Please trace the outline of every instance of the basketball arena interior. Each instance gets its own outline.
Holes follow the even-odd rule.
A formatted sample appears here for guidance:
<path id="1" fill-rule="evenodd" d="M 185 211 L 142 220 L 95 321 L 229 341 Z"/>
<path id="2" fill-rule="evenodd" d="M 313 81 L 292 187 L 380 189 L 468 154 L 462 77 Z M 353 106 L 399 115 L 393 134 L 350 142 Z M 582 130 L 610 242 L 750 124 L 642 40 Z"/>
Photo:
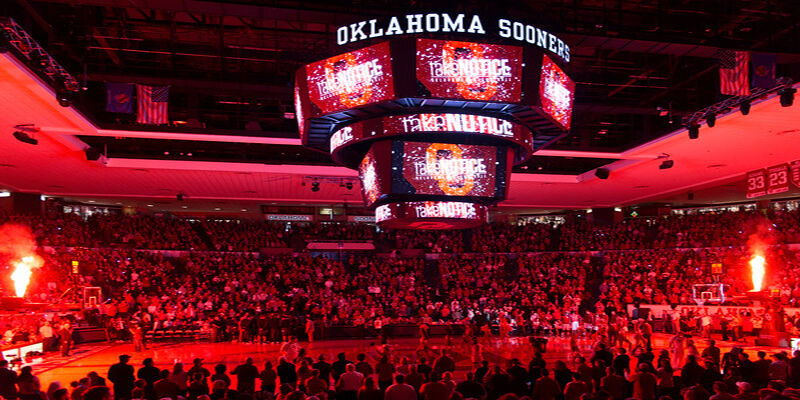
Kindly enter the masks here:
<path id="1" fill-rule="evenodd" d="M 0 391 L 3 400 L 732 400 L 800 400 L 800 104 L 794 104 L 800 79 L 800 4 L 792 1 L 730 0 L 561 0 L 510 2 L 475 0 L 4 0 L 0 5 Z"/>

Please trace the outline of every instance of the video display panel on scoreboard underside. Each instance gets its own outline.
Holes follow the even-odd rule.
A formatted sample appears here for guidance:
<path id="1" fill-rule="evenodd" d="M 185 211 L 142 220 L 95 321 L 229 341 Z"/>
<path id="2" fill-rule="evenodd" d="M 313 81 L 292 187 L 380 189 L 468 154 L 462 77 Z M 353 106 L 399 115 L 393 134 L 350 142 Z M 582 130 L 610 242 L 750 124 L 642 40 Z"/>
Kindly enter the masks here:
<path id="1" fill-rule="evenodd" d="M 571 119 L 573 108 L 575 84 L 556 63 L 551 60 L 548 56 L 544 55 L 542 65 L 539 88 L 541 101 L 541 109 L 554 120 L 562 129 L 569 130 L 571 123 Z"/>
<path id="2" fill-rule="evenodd" d="M 309 98 L 320 110 L 322 115 L 351 108 L 389 100 L 395 97 L 389 43 L 383 42 L 372 46 L 335 56 L 306 66 L 306 76 Z"/>
<path id="3" fill-rule="evenodd" d="M 470 42 L 424 39 L 416 39 L 416 78 L 430 93 L 431 97 L 484 101 L 520 102 L 522 97 L 522 47 L 513 46 L 475 43 Z"/>
<path id="4" fill-rule="evenodd" d="M 403 142 L 402 178 L 412 188 L 414 194 L 431 195 L 456 196 L 494 197 L 497 167 L 497 148 L 488 146 L 441 143 Z"/>

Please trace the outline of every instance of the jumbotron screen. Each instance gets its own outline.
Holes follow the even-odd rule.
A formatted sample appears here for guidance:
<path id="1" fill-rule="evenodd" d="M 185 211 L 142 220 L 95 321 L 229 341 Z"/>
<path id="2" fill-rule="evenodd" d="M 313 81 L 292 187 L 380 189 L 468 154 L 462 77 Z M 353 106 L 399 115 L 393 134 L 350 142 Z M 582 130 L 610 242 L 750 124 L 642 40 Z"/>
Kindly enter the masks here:
<path id="1" fill-rule="evenodd" d="M 405 202 L 385 204 L 377 207 L 375 211 L 375 221 L 383 227 L 392 228 L 435 229 L 462 229 L 481 225 L 487 221 L 488 210 L 486 206 L 478 204 L 463 202 L 439 201 L 419 201 L 415 202 Z"/>
<path id="2" fill-rule="evenodd" d="M 335 56 L 306 66 L 306 76 L 308 95 L 312 103 L 320 109 L 320 115 L 393 99 L 395 95 L 392 74 L 390 49 L 388 41 L 372 46 Z"/>
<path id="3" fill-rule="evenodd" d="M 471 100 L 509 102 L 520 102 L 522 97 L 522 48 L 515 46 L 486 44 L 458 41 L 423 39 L 416 39 L 416 78 L 430 93 L 431 97 Z"/>
<path id="4" fill-rule="evenodd" d="M 543 59 L 539 89 L 540 93 L 541 105 L 543 112 L 550 116 L 562 128 L 567 130 L 570 129 L 575 87 L 575 84 L 553 60 L 544 54 Z"/>
<path id="5" fill-rule="evenodd" d="M 489 146 L 441 143 L 403 142 L 402 179 L 412 188 L 411 193 L 426 195 L 455 196 L 495 197 L 497 148 Z"/>

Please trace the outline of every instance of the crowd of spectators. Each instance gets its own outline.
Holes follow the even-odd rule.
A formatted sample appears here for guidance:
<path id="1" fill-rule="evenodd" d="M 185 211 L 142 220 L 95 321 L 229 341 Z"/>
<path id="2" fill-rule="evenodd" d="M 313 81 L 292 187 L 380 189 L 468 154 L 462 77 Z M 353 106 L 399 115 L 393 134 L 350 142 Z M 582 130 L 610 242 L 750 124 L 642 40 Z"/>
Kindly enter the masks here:
<path id="1" fill-rule="evenodd" d="M 419 359 L 404 363 L 389 353 L 370 369 L 347 370 L 347 359 L 339 363 L 340 373 L 322 382 L 325 366 L 292 353 L 263 370 L 247 363 L 234 369 L 240 381 L 235 390 L 228 387 L 225 370 L 217 371 L 216 378 L 190 376 L 177 366 L 171 371 L 151 370 L 152 382 L 127 382 L 113 391 L 116 398 L 209 397 L 214 400 L 262 395 L 289 398 L 396 399 L 435 399 L 531 396 L 536 399 L 653 399 L 660 397 L 719 400 L 739 390 L 740 399 L 799 397 L 792 389 L 800 384 L 800 358 L 779 357 L 764 370 L 773 372 L 773 363 L 788 362 L 785 376 L 760 376 L 751 362 L 744 353 L 730 355 L 726 361 L 660 354 L 656 362 L 650 350 L 648 322 L 634 322 L 628 309 L 643 304 L 671 305 L 671 311 L 658 315 L 663 331 L 710 336 L 714 329 L 737 341 L 763 327 L 800 332 L 800 314 L 781 313 L 781 307 L 800 306 L 800 253 L 787 244 L 800 240 L 800 212 L 770 213 L 745 212 L 630 219 L 604 226 L 569 217 L 563 224 L 506 225 L 497 223 L 463 232 L 380 231 L 367 224 L 292 224 L 229 220 L 193 220 L 162 216 L 95 215 L 85 220 L 73 214 L 6 217 L 9 221 L 31 227 L 45 265 L 35 271 L 27 296 L 32 301 L 51 303 L 78 302 L 81 287 L 101 287 L 103 298 L 79 317 L 90 323 L 105 325 L 114 339 L 129 339 L 138 328 L 149 333 L 189 326 L 207 332 L 212 341 L 277 342 L 297 346 L 293 338 L 324 338 L 339 326 L 355 327 L 361 335 L 374 334 L 387 338 L 391 324 L 416 323 L 424 339 L 431 324 L 441 323 L 460 326 L 466 342 L 493 334 L 585 335 L 612 348 L 625 347 L 638 358 L 624 366 L 625 353 L 599 347 L 589 362 L 577 356 L 573 365 L 559 362 L 549 368 L 536 356 L 526 368 L 513 360 L 509 366 L 481 366 L 458 384 L 448 372 Z M 749 263 L 756 241 L 769 267 L 765 282 L 775 292 L 769 311 L 708 314 L 675 310 L 674 305 L 693 305 L 692 285 L 714 281 L 726 285 L 732 295 L 751 290 Z M 307 250 L 282 255 L 258 253 L 258 249 L 290 246 L 297 240 L 376 240 L 396 250 L 415 249 L 440 254 L 426 258 L 394 252 L 387 255 L 310 254 Z M 53 317 L 34 315 L 3 318 L 5 344 L 40 338 Z M 17 396 L 25 400 L 51 400 L 49 392 L 32 395 L 27 374 Z M 106 400 L 86 397 L 101 381 L 76 382 L 74 387 L 85 395 L 74 400 Z M 168 392 L 157 394 L 155 378 L 159 378 Z M 108 378 L 116 385 L 119 380 L 119 367 Z M 723 264 L 722 273 L 712 273 L 712 264 Z M 257 377 L 263 378 L 261 391 L 254 390 Z M 670 374 L 673 368 L 683 368 L 681 374 Z"/>
<path id="2" fill-rule="evenodd" d="M 40 244 L 50 246 L 107 247 L 141 249 L 251 252 L 266 248 L 292 247 L 294 242 L 318 240 L 371 240 L 386 244 L 395 249 L 420 249 L 435 253 L 506 253 L 544 251 L 593 251 L 744 246 L 754 233 L 771 243 L 800 243 L 800 210 L 765 213 L 753 211 L 729 212 L 626 219 L 610 225 L 594 224 L 584 216 L 567 216 L 562 223 L 535 223 L 524 225 L 496 223 L 465 231 L 436 231 L 378 230 L 373 224 L 339 222 L 295 223 L 256 221 L 236 218 L 224 219 L 197 219 L 168 216 L 96 214 L 84 219 L 77 215 L 51 212 L 44 216 L 10 216 L 10 221 L 30 226 Z"/>

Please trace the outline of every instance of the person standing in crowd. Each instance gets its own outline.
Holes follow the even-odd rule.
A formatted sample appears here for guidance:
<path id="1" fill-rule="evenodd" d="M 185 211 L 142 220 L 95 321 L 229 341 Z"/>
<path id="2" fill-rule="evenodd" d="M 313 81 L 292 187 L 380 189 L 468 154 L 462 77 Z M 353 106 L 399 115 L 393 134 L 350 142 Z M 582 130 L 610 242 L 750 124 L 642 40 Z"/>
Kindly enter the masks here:
<path id="1" fill-rule="evenodd" d="M 69 356 L 73 341 L 72 335 L 73 331 L 71 325 L 69 321 L 65 320 L 61 325 L 58 331 L 59 341 L 60 339 L 60 344 L 61 356 L 65 357 Z"/>
<path id="2" fill-rule="evenodd" d="M 203 367 L 203 358 L 195 358 L 193 361 L 193 365 L 188 371 L 188 375 L 193 376 L 198 373 L 203 376 L 203 379 L 208 379 L 211 375 L 210 371 L 207 368 Z"/>
<path id="3" fill-rule="evenodd" d="M 533 398 L 539 400 L 555 400 L 561 396 L 561 391 L 559 383 L 551 377 L 547 369 L 543 369 L 541 372 L 541 376 L 535 383 L 533 393 Z"/>
<path id="4" fill-rule="evenodd" d="M 233 375 L 237 375 L 237 390 L 240 394 L 247 395 L 255 395 L 255 379 L 259 376 L 259 372 L 257 368 L 254 364 L 253 358 L 248 357 L 245 362 L 245 363 L 238 366 L 230 373 Z"/>
<path id="5" fill-rule="evenodd" d="M 314 339 L 315 323 L 313 319 L 309 317 L 306 318 L 305 327 L 305 332 L 309 343 L 313 343 Z"/>
<path id="6" fill-rule="evenodd" d="M 131 321 L 129 324 L 129 328 L 131 337 L 135 352 L 140 352 L 146 349 L 144 342 L 144 332 L 139 322 Z"/>
<path id="7" fill-rule="evenodd" d="M 8 361 L 3 358 L 0 362 L 0 396 L 7 400 L 16 400 L 18 396 L 18 393 L 16 385 L 17 381 L 17 373 L 14 371 L 8 368 Z"/>
<path id="8" fill-rule="evenodd" d="M 51 325 L 49 321 L 45 320 L 41 327 L 39 329 L 39 334 L 41 337 L 43 342 L 42 346 L 45 353 L 53 350 L 53 345 L 55 341 L 55 332 Z"/>
<path id="9" fill-rule="evenodd" d="M 281 386 L 286 385 L 290 386 L 293 389 L 297 387 L 297 382 L 298 378 L 295 365 L 287 360 L 286 357 L 281 357 L 278 365 L 276 369 L 277 376 L 279 377 L 280 383 Z"/>
<path id="10" fill-rule="evenodd" d="M 395 383 L 387 388 L 384 395 L 384 400 L 417 400 L 417 393 L 415 388 L 405 382 L 405 376 L 399 374 L 395 376 Z M 468 398 L 465 394 L 464 398 Z M 477 399 L 481 397 L 473 397 Z"/>
<path id="11" fill-rule="evenodd" d="M 274 395 L 276 391 L 276 385 L 277 375 L 271 361 L 267 361 L 264 368 L 259 375 L 259 379 L 261 380 L 261 390 L 266 393 Z"/>
<path id="12" fill-rule="evenodd" d="M 351 363 L 346 365 L 346 369 L 345 373 L 341 374 L 336 385 L 337 399 L 348 400 L 357 400 L 357 394 L 364 381 L 364 376 L 355 370 L 355 365 Z"/>
<path id="13" fill-rule="evenodd" d="M 388 356 L 384 355 L 375 367 L 375 372 L 377 375 L 378 380 L 378 384 L 382 391 L 386 390 L 392 383 L 393 379 L 393 375 L 395 372 L 395 366 L 389 360 Z M 366 376 L 370 376 L 369 375 L 361 373 Z"/>
<path id="14" fill-rule="evenodd" d="M 40 392 L 41 386 L 39 379 L 32 374 L 32 366 L 26 366 L 21 369 L 19 376 L 17 378 L 18 394 L 19 400 L 42 400 L 47 396 Z"/>
<path id="15" fill-rule="evenodd" d="M 185 396 L 188 391 L 189 376 L 187 372 L 183 369 L 183 363 L 179 362 L 174 364 L 172 373 L 169 375 L 169 379 L 177 385 L 178 389 L 178 393 L 185 397 Z"/>
<path id="16" fill-rule="evenodd" d="M 134 387 L 134 369 L 131 365 L 127 364 L 131 357 L 128 355 L 124 354 L 119 356 L 119 363 L 112 365 L 108 371 L 108 378 L 114 385 L 114 400 L 131 399 L 131 393 Z"/>
<path id="17" fill-rule="evenodd" d="M 145 389 L 145 394 L 148 399 L 155 398 L 154 383 L 160 379 L 160 370 L 154 366 L 154 362 L 152 358 L 146 358 L 143 362 L 143 367 L 137 371 L 137 378 L 144 380 L 146 384 Z"/>

